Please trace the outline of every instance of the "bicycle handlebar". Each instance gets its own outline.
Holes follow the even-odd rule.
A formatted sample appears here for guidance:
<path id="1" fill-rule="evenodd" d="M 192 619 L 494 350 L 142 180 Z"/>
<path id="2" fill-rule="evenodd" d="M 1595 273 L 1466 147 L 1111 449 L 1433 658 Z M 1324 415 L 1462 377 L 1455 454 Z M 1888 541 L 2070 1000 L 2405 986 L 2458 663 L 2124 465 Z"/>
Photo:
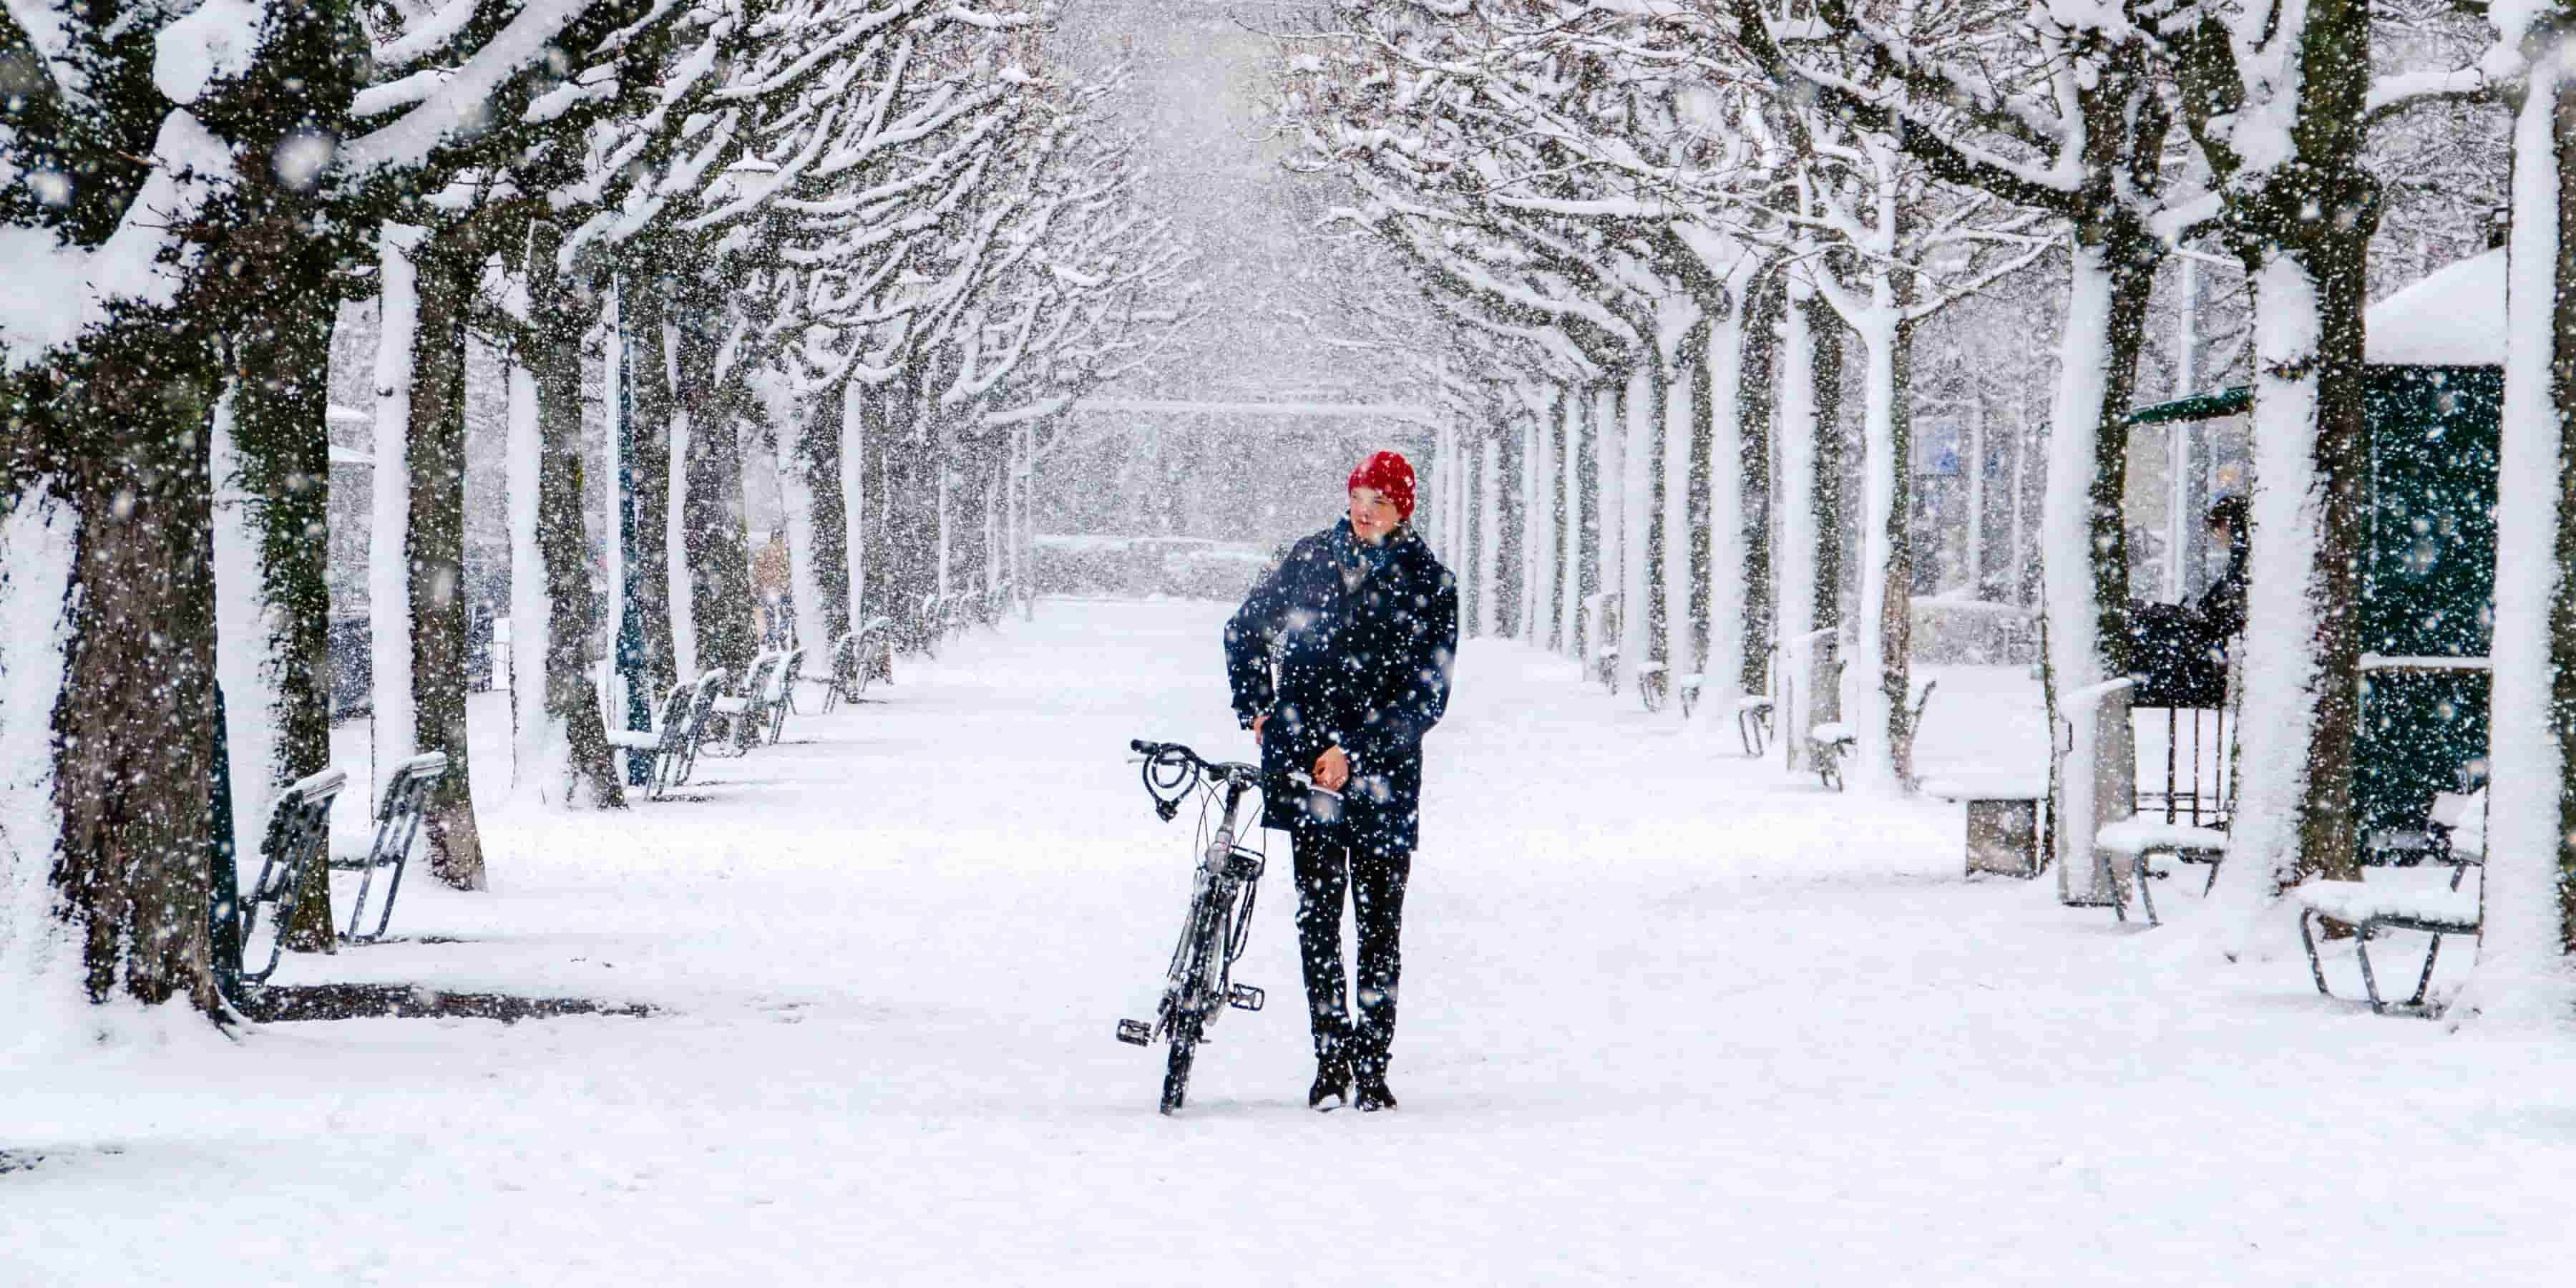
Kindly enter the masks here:
<path id="1" fill-rule="evenodd" d="M 1181 775 L 1173 775 L 1169 781 L 1158 782 L 1153 771 L 1158 766 L 1183 767 L 1195 773 L 1203 773 L 1230 781 L 1239 779 L 1248 784 L 1257 784 L 1261 772 L 1258 766 L 1240 762 L 1211 762 L 1183 744 L 1131 740 L 1130 749 L 1144 757 L 1145 775 L 1149 788 L 1159 800 L 1165 791 L 1181 787 Z M 1305 772 L 1293 771 L 1287 776 L 1292 785 L 1341 800 L 1344 793 L 1317 785 Z"/>

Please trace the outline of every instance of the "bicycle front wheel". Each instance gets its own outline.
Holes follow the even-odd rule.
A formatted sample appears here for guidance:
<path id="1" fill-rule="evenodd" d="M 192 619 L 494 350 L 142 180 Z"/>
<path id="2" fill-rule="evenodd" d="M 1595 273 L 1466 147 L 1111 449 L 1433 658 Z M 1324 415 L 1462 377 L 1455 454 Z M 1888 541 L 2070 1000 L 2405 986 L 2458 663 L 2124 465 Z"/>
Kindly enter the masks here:
<path id="1" fill-rule="evenodd" d="M 1182 1107 L 1197 1045 L 1203 1036 L 1208 1008 L 1221 1003 L 1211 998 L 1232 893 L 1222 883 L 1211 881 L 1193 899 L 1180 957 L 1180 967 L 1167 994 L 1169 1059 L 1160 1107 L 1167 1115 Z"/>
<path id="2" fill-rule="evenodd" d="M 1170 1027 L 1168 1065 L 1160 1102 L 1160 1112 L 1167 1115 L 1182 1107 L 1201 1028 L 1201 1020 L 1197 1011 L 1187 1008 L 1176 1008 Z"/>

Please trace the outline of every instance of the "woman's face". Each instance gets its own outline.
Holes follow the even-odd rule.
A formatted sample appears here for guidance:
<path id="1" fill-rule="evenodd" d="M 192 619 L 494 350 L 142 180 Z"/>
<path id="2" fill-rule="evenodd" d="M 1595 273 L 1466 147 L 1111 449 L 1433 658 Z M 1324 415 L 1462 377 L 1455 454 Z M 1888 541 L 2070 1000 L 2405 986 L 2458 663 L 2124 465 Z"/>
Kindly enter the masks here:
<path id="1" fill-rule="evenodd" d="M 1369 486 L 1351 488 L 1349 515 L 1354 533 L 1360 540 L 1372 544 L 1382 541 L 1401 521 L 1401 511 L 1395 502 Z"/>

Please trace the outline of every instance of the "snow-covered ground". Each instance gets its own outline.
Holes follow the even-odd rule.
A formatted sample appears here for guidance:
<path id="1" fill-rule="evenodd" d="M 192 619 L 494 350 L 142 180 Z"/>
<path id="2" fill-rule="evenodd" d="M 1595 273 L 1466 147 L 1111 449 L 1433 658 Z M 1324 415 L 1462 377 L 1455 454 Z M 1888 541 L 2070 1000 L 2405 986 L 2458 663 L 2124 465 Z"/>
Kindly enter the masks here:
<path id="1" fill-rule="evenodd" d="M 2317 998 L 2297 953 L 2235 968 L 2178 956 L 2176 931 L 2140 932 L 2053 902 L 2053 883 L 1961 879 L 1959 807 L 1839 797 L 1577 682 L 1572 664 L 1505 642 L 1467 645 L 1451 717 L 1432 737 L 1423 848 L 1414 867 L 1393 1114 L 1312 1114 L 1287 880 L 1268 880 L 1241 978 L 1271 990 L 1268 1012 L 1228 1017 L 1204 1051 L 1182 1116 L 1154 1113 L 1163 1055 L 1116 1044 L 1113 1021 L 1147 1014 L 1185 896 L 1189 828 L 1155 820 L 1123 748 L 1138 735 L 1248 752 L 1226 709 L 1215 604 L 1044 602 L 1035 621 L 965 638 L 859 708 L 791 721 L 785 745 L 705 765 L 687 797 L 604 818 L 486 810 L 493 892 L 452 894 L 415 872 L 394 923 L 411 941 L 290 961 L 281 981 L 364 980 L 653 1004 L 652 1019 L 372 1020 L 266 1026 L 236 1044 L 186 1025 L 131 1025 L 108 1047 L 25 1053 L 0 1070 L 0 1147 L 44 1161 L 0 1176 L 0 1283 L 1199 1284 L 2560 1283 L 2576 1247 L 2576 1056 Z M 1948 669 L 1930 712 L 1928 771 L 2039 753 L 2037 695 L 2014 671 Z M 501 799 L 505 698 L 480 699 L 478 794 Z M 341 836 L 359 844 L 354 786 Z"/>

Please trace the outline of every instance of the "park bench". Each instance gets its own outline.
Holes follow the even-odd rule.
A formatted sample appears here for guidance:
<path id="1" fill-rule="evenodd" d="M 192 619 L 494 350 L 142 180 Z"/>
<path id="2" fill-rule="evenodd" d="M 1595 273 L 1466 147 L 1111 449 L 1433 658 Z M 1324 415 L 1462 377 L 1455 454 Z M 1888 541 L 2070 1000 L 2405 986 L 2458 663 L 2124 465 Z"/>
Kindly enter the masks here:
<path id="1" fill-rule="evenodd" d="M 765 720 L 769 744 L 776 745 L 782 737 L 785 719 L 792 709 L 793 686 L 807 650 L 800 646 L 787 651 L 769 678 L 766 688 L 759 696 L 766 708 Z"/>
<path id="2" fill-rule="evenodd" d="M 1965 872 L 1969 875 L 1989 873 L 2032 879 L 2041 873 L 2040 816 L 2047 794 L 2045 777 L 1999 774 L 1951 776 L 1924 781 L 1922 791 L 1935 798 L 1965 805 Z"/>
<path id="3" fill-rule="evenodd" d="M 2094 852 L 2101 884 L 2113 891 L 2112 903 L 2117 921 L 2127 921 L 2125 898 L 2118 884 L 2115 866 L 2118 859 L 2128 859 L 2147 923 L 2153 927 L 2161 924 L 2152 900 L 2150 881 L 2162 875 L 2151 871 L 2150 857 L 2169 854 L 2177 863 L 2205 863 L 2210 867 L 2203 894 L 2213 887 L 2218 868 L 2226 856 L 2227 834 L 2219 829 L 2155 818 L 2147 814 L 2138 814 L 2097 828 Z"/>
<path id="4" fill-rule="evenodd" d="M 272 938 L 265 965 L 257 971 L 242 970 L 239 981 L 255 989 L 275 972 L 304 886 L 304 874 L 316 859 L 328 864 L 329 810 L 346 783 L 346 772 L 332 767 L 294 782 L 279 794 L 262 844 L 263 864 L 249 896 L 240 903 L 239 942 L 246 947 L 257 929 L 263 905 L 271 907 Z"/>
<path id="5" fill-rule="evenodd" d="M 445 753 L 426 752 L 405 759 L 394 768 L 378 804 L 375 834 L 366 855 L 351 860 L 331 860 L 331 868 L 363 872 L 344 940 L 355 943 L 376 941 L 384 936 L 407 863 L 423 823 L 432 789 L 448 770 L 449 761 Z M 358 934 L 377 873 L 389 869 L 390 874 L 374 931 L 364 935 Z"/>
<path id="6" fill-rule="evenodd" d="M 693 772 L 697 757 L 706 741 L 714 708 L 729 673 L 718 667 L 678 686 L 690 692 L 690 702 L 680 753 L 665 789 L 686 783 Z"/>
<path id="7" fill-rule="evenodd" d="M 690 719 L 697 694 L 697 685 L 687 682 L 673 684 L 662 699 L 656 728 L 649 730 L 626 730 L 610 727 L 605 734 L 610 745 L 627 751 L 630 761 L 642 756 L 648 799 L 659 799 L 672 784 L 672 776 L 683 762 L 696 736 Z"/>
<path id="8" fill-rule="evenodd" d="M 768 709 L 772 681 L 779 674 L 786 654 L 773 650 L 757 654 L 744 674 L 739 692 L 721 694 L 713 699 L 711 713 L 727 717 L 731 755 L 743 755 L 762 739 L 760 719 Z"/>
<path id="9" fill-rule="evenodd" d="M 1748 758 L 1758 759 L 1766 751 L 1777 725 L 1777 713 L 1793 705 L 1797 678 L 1787 659 L 1806 653 L 1816 642 L 1836 635 L 1835 628 L 1820 628 L 1787 640 L 1774 641 L 1767 647 L 1764 668 L 1766 692 L 1738 697 L 1733 704 L 1741 744 Z M 1686 714 L 1699 694 L 1701 676 L 1690 676 L 1683 691 Z"/>
<path id="10" fill-rule="evenodd" d="M 1639 695 L 1645 709 L 1651 713 L 1661 709 L 1668 685 L 1666 681 L 1668 670 L 1666 664 L 1649 660 L 1640 664 L 1637 672 Z"/>
<path id="11" fill-rule="evenodd" d="M 916 605 L 915 617 L 907 626 L 906 650 L 920 653 L 935 659 L 937 646 L 941 641 L 941 611 L 942 597 L 934 591 L 923 595 Z"/>
<path id="12" fill-rule="evenodd" d="M 1844 785 L 1840 764 L 1843 757 L 1851 753 L 1857 746 L 1856 734 L 1850 722 L 1840 720 L 1818 723 L 1810 728 L 1810 744 L 1815 766 L 1823 785 L 1840 792 Z M 1923 712 L 1938 681 L 1928 679 L 1917 692 L 1908 717 L 1910 726 L 1919 728 Z M 1838 682 L 1840 666 L 1837 662 L 1833 667 Z"/>
<path id="13" fill-rule="evenodd" d="M 2443 838 L 2442 861 L 2453 868 L 2445 886 L 2406 880 L 2421 870 L 2380 869 L 2380 881 L 2311 880 L 2291 890 L 2291 897 L 2300 906 L 2299 931 L 2318 992 L 2331 997 L 2316 947 L 2315 925 L 2329 919 L 2352 927 L 2367 1000 L 2374 1014 L 2387 1011 L 2368 951 L 2368 942 L 2381 930 L 2407 930 L 2431 935 L 2415 991 L 2403 1006 L 2422 1007 L 2445 936 L 2477 936 L 2482 928 L 2482 890 L 2460 888 L 2468 868 L 2483 864 L 2486 794 L 2484 790 L 2468 794 L 2440 794 L 2435 801 L 2432 823 Z"/>
<path id="14" fill-rule="evenodd" d="M 858 628 L 835 637 L 827 651 L 828 670 L 826 674 L 800 676 L 805 680 L 823 683 L 827 686 L 821 712 L 827 713 L 840 702 L 857 702 L 872 679 L 891 680 L 893 622 L 879 615 Z"/>

